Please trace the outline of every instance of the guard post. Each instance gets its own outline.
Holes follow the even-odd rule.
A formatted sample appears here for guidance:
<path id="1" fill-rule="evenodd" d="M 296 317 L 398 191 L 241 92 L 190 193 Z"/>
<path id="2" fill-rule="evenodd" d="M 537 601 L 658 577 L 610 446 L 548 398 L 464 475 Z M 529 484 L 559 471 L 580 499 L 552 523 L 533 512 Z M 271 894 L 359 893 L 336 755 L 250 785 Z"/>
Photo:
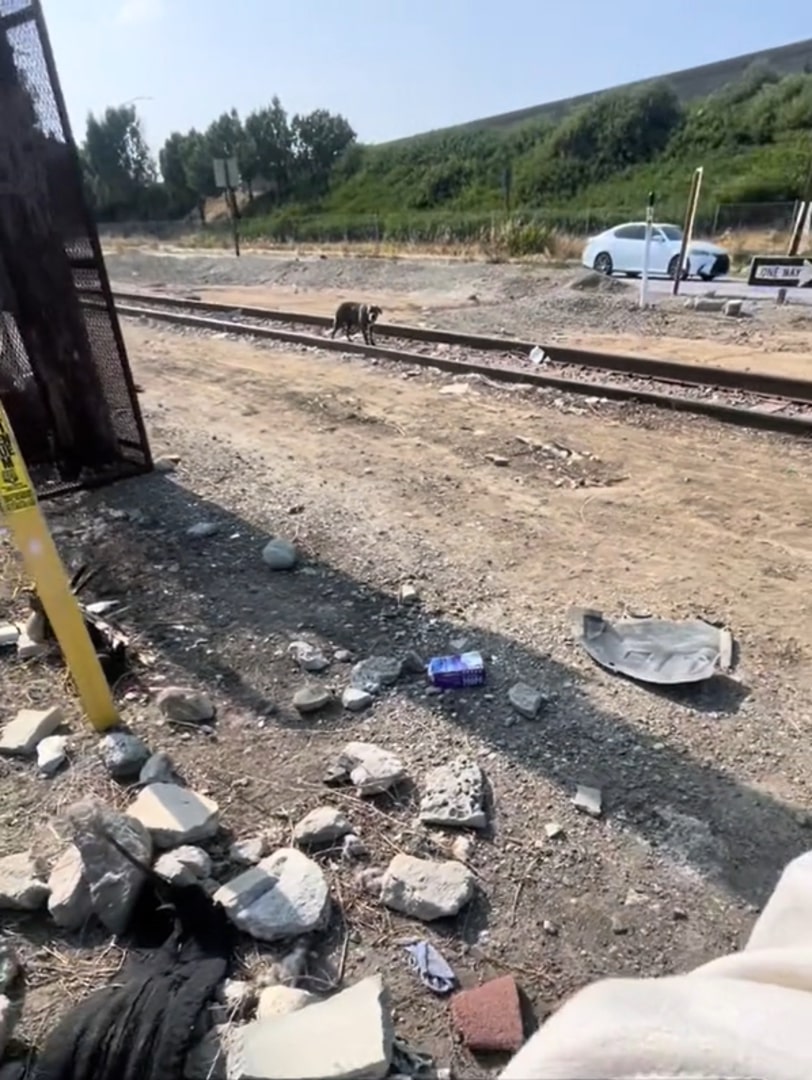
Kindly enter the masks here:
<path id="1" fill-rule="evenodd" d="M 648 288 L 650 257 L 654 212 L 654 191 L 648 193 L 645 223 L 645 235 L 643 265 L 641 278 L 640 297 L 640 309 L 646 309 L 648 302 Z"/>
<path id="2" fill-rule="evenodd" d="M 36 497 L 35 492 L 5 409 L 0 401 L 0 511 L 20 553 L 27 573 L 33 581 L 45 613 L 54 632 L 88 719 L 95 730 L 102 731 L 116 724 L 119 719 L 110 688 L 93 645 L 82 613 Z"/>
<path id="3" fill-rule="evenodd" d="M 673 296 L 677 296 L 686 261 L 687 254 L 692 237 L 701 188 L 704 170 L 702 166 L 695 169 L 692 179 L 686 212 L 682 239 L 672 291 Z"/>

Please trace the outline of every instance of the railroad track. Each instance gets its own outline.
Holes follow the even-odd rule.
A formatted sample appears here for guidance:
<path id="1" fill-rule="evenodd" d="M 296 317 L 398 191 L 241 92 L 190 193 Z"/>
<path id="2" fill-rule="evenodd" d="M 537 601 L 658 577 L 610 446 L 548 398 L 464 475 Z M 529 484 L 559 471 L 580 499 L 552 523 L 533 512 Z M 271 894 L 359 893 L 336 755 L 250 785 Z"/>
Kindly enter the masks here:
<path id="1" fill-rule="evenodd" d="M 511 339 L 381 323 L 375 326 L 376 346 L 323 335 L 333 321 L 325 316 L 205 301 L 193 297 L 117 291 L 114 295 L 119 316 L 153 319 L 206 331 L 244 335 L 439 369 L 457 374 L 476 373 L 494 381 L 548 387 L 564 392 L 622 401 L 629 401 L 706 416 L 735 425 L 800 435 L 812 435 L 812 381 L 767 374 L 706 367 L 655 358 L 596 352 L 557 345 L 538 345 L 546 358 L 539 364 L 529 358 L 537 343 Z M 83 302 L 93 307 L 102 302 L 98 294 L 86 292 Z"/>

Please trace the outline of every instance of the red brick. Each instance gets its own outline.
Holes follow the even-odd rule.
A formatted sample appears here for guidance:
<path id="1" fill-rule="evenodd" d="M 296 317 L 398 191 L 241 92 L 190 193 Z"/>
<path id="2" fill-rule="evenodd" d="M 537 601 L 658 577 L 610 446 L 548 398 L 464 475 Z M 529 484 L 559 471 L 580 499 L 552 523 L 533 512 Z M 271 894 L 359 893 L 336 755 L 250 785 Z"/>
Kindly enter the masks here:
<path id="1" fill-rule="evenodd" d="M 513 977 L 508 975 L 490 981 L 474 989 L 460 991 L 451 999 L 451 1007 L 453 1023 L 463 1042 L 471 1051 L 492 1052 L 516 1052 L 524 1042 L 521 1008 L 517 984 Z"/>

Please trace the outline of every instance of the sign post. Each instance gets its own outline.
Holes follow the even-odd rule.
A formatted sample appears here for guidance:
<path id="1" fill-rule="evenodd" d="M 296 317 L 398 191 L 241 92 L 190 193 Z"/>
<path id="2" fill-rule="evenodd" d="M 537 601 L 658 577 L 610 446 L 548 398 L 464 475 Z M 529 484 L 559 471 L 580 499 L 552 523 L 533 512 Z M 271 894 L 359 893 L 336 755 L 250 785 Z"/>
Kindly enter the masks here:
<path id="1" fill-rule="evenodd" d="M 686 261 L 687 252 L 691 241 L 704 171 L 701 166 L 695 169 L 692 179 L 684 225 L 682 242 L 679 254 L 672 292 L 674 296 L 678 295 L 680 283 Z"/>
<path id="2" fill-rule="evenodd" d="M 654 210 L 654 191 L 648 193 L 645 223 L 645 235 L 643 264 L 640 291 L 640 309 L 646 309 L 648 301 L 648 290 L 650 255 Z"/>
<path id="3" fill-rule="evenodd" d="M 225 196 L 232 222 L 235 255 L 240 258 L 239 217 L 239 209 L 236 199 L 236 189 L 239 185 L 240 179 L 238 163 L 235 157 L 220 159 L 213 159 L 213 165 L 215 185 L 223 191 Z"/>
<path id="4" fill-rule="evenodd" d="M 801 256 L 756 256 L 751 261 L 748 279 L 748 286 L 776 287 L 782 291 L 788 288 L 812 288 L 812 259 Z"/>
<path id="5" fill-rule="evenodd" d="M 45 613 L 53 629 L 89 721 L 96 730 L 102 731 L 116 724 L 119 719 L 108 683 L 91 640 L 81 611 L 41 510 L 7 415 L 0 402 L 0 511 L 22 557 L 26 571 L 33 581 Z"/>

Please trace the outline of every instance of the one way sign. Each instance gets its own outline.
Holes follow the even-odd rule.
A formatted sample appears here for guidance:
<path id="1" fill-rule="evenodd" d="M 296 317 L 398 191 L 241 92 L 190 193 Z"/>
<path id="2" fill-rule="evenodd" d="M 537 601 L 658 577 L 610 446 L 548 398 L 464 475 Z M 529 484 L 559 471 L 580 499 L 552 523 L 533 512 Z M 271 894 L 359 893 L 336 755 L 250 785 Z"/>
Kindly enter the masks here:
<path id="1" fill-rule="evenodd" d="M 774 256 L 756 256 L 751 262 L 748 281 L 748 285 L 787 287 L 812 287 L 812 260 L 804 257 Z"/>

